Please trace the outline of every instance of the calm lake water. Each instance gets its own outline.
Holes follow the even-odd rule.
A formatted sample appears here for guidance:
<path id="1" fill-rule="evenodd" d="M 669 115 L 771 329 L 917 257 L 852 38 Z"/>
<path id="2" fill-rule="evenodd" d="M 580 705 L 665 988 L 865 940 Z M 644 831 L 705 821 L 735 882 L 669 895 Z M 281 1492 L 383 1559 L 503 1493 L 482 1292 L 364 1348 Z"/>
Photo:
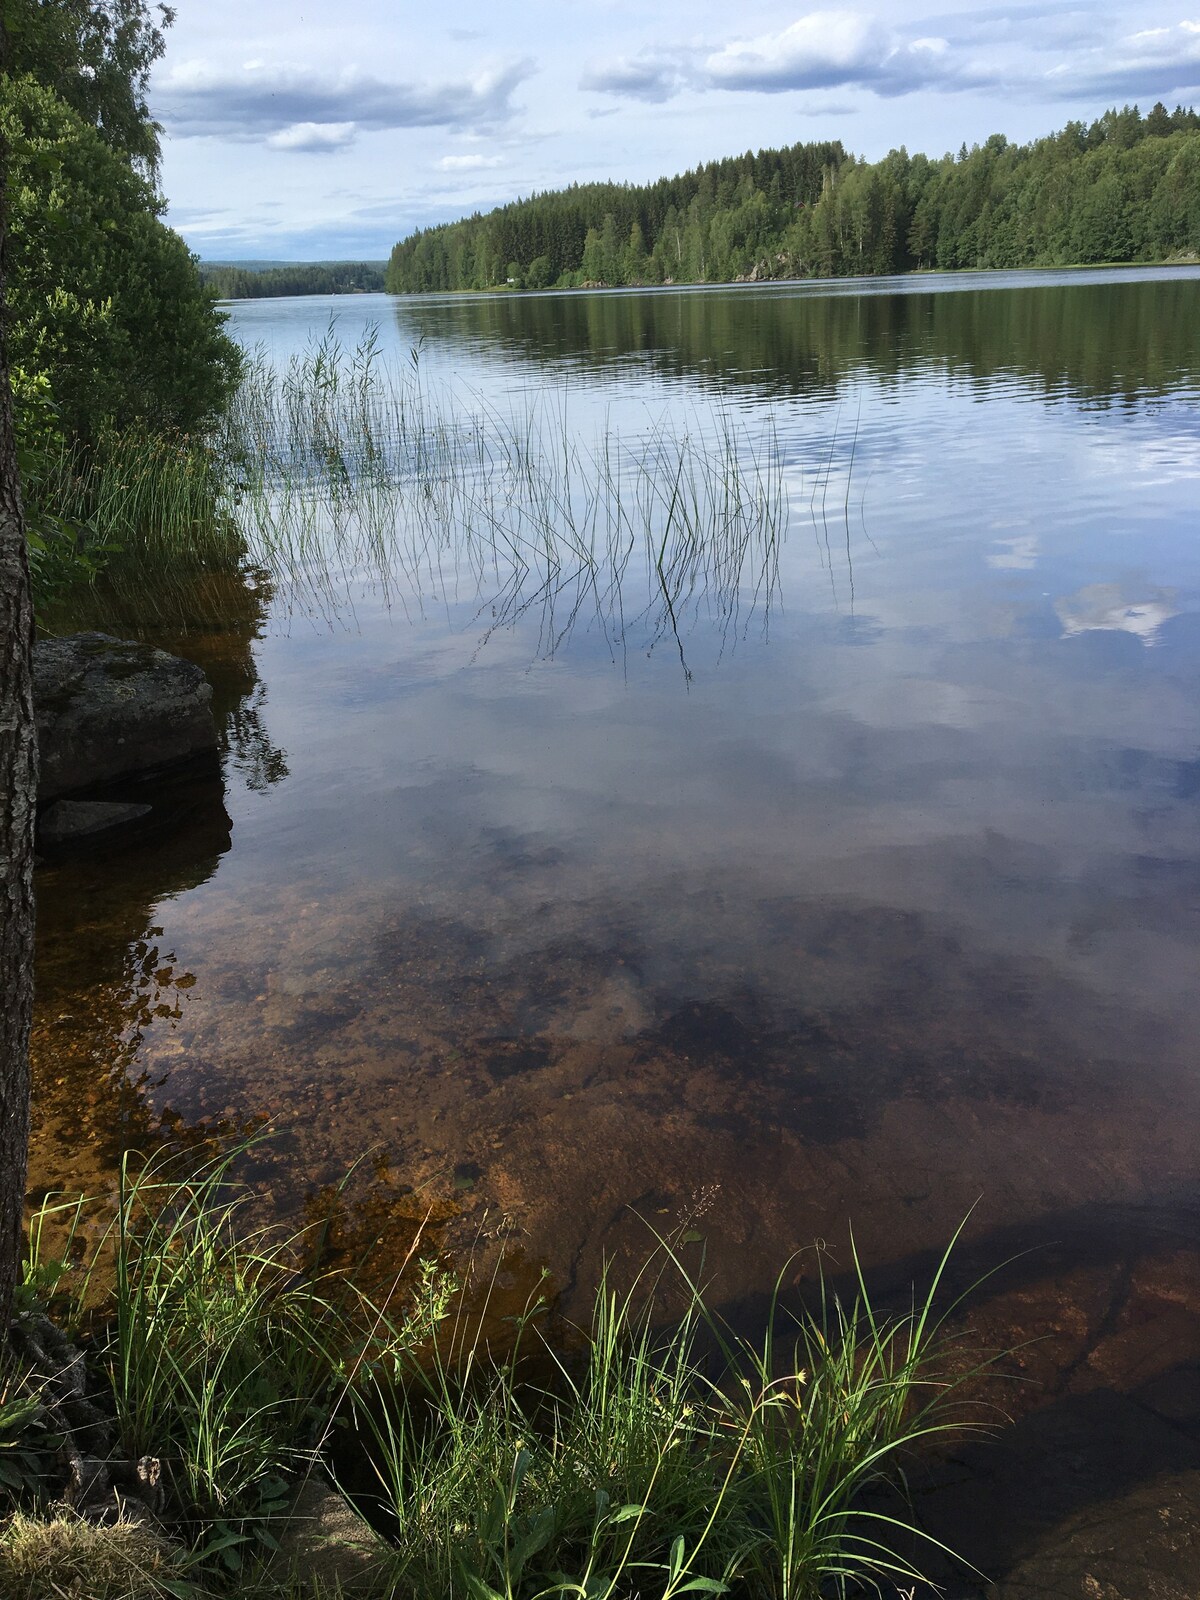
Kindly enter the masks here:
<path id="1" fill-rule="evenodd" d="M 543 406 L 583 438 L 705 430 L 722 416 L 773 452 L 789 507 L 776 547 L 693 580 L 672 624 L 640 567 L 604 605 L 531 589 L 508 606 L 499 577 L 449 552 L 412 574 L 358 568 L 306 581 L 200 582 L 175 621 L 130 600 L 119 625 L 196 657 L 214 677 L 223 731 L 223 785 L 182 790 L 183 824 L 41 872 L 34 1184 L 109 1183 L 120 1148 L 158 1131 L 269 1117 L 279 1133 L 255 1174 L 284 1211 L 372 1151 L 346 1227 L 385 1226 L 400 1244 L 431 1205 L 446 1249 L 508 1229 L 513 1292 L 545 1266 L 568 1299 L 593 1285 L 602 1257 L 644 1253 L 649 1231 L 683 1221 L 725 1304 L 753 1306 L 791 1254 L 820 1237 L 844 1255 L 850 1225 L 867 1266 L 905 1281 L 969 1211 L 972 1262 L 1033 1250 L 979 1311 L 999 1332 L 1054 1335 L 1026 1364 L 1056 1381 L 1135 1383 L 1159 1365 L 1200 1358 L 1200 1060 L 1200 270 L 992 275 L 639 293 L 245 302 L 232 308 L 231 331 L 281 362 L 336 320 L 344 341 L 375 325 L 383 352 L 470 415 Z"/>

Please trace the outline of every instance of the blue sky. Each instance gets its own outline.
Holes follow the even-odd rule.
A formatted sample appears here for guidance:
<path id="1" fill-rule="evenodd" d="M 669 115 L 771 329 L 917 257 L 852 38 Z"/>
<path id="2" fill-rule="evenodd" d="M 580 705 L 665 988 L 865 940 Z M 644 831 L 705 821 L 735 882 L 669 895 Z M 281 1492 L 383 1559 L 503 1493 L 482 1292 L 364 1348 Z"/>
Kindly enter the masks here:
<path id="1" fill-rule="evenodd" d="M 452 8 L 382 0 L 176 0 L 177 18 L 152 84 L 151 107 L 165 128 L 163 174 L 171 222 L 204 258 L 380 258 L 410 230 L 580 179 L 647 180 L 745 149 L 833 137 L 873 160 L 899 144 L 934 155 L 997 131 L 1023 141 L 1114 104 L 1200 102 L 1200 0 L 1179 4 L 1039 3 L 966 7 L 908 0 L 868 8 L 805 10 L 802 4 L 667 3 L 663 0 L 462 0 Z"/>

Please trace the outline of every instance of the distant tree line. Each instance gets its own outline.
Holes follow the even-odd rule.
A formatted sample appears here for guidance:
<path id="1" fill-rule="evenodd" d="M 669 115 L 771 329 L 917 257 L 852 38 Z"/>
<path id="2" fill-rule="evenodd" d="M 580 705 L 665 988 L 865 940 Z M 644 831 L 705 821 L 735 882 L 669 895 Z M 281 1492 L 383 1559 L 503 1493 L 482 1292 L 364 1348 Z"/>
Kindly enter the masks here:
<path id="1" fill-rule="evenodd" d="M 298 264 L 258 270 L 235 266 L 201 265 L 201 276 L 217 299 L 233 299 L 370 292 L 382 292 L 385 286 L 385 272 L 382 264 L 352 263 Z"/>
<path id="2" fill-rule="evenodd" d="M 1090 124 L 1075 121 L 1051 136 L 1019 146 L 997 133 L 982 144 L 934 159 L 899 148 L 874 164 L 849 156 L 839 142 L 809 143 L 730 158 L 648 185 L 590 184 L 542 194 L 461 221 L 415 232 L 392 249 L 385 286 L 392 292 L 703 282 L 894 273 L 917 269 L 991 268 L 1200 257 L 1200 114 L 1180 106 L 1170 113 L 1160 102 L 1144 117 L 1136 106 L 1110 110 Z"/>
<path id="3" fill-rule="evenodd" d="M 643 187 L 600 182 L 542 194 L 463 221 L 417 232 L 393 248 L 386 281 L 390 292 L 489 288 L 512 279 L 524 287 L 602 283 L 718 278 L 732 253 L 749 260 L 769 243 L 763 224 L 767 216 L 790 217 L 798 206 L 814 203 L 848 157 L 840 142 L 797 145 L 713 162 Z"/>

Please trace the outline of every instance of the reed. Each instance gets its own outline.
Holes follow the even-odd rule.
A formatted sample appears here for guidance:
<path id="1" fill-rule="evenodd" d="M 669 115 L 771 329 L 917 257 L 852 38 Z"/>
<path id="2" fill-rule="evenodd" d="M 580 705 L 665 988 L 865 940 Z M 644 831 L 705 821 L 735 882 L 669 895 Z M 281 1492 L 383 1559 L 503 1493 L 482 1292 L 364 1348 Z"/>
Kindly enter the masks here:
<path id="1" fill-rule="evenodd" d="M 138 564 L 149 578 L 162 565 L 213 566 L 236 565 L 242 554 L 239 532 L 224 510 L 228 472 L 210 442 L 183 436 L 162 436 L 142 430 L 106 433 L 89 447 L 62 440 L 39 457 L 35 476 L 24 487 L 32 508 L 31 520 L 40 531 L 35 548 L 35 572 L 43 594 L 95 576 L 117 556 Z"/>
<path id="2" fill-rule="evenodd" d="M 429 384 L 417 350 L 405 366 L 384 362 L 375 332 L 347 350 L 332 330 L 281 368 L 254 351 L 219 432 L 207 440 L 110 433 L 86 451 L 63 443 L 44 452 L 28 490 L 39 531 L 33 538 L 37 588 L 44 615 L 53 620 L 55 597 L 105 577 L 103 588 L 145 596 L 152 612 L 172 613 L 170 591 L 200 571 L 254 571 L 293 604 L 328 611 L 349 584 L 365 579 L 408 614 L 421 614 L 432 595 L 483 620 L 485 634 L 536 617 L 542 653 L 553 654 L 578 625 L 597 626 L 614 657 L 633 641 L 646 649 L 681 638 L 702 619 L 731 641 L 757 614 L 765 625 L 778 594 L 779 555 L 787 529 L 788 501 L 778 443 L 769 426 L 752 432 L 726 408 L 650 418 L 634 433 L 603 424 L 589 437 L 569 422 L 564 394 L 549 393 L 502 408 L 481 397 Z"/>
<path id="3" fill-rule="evenodd" d="M 606 427 L 590 440 L 569 425 L 563 396 L 547 395 L 508 409 L 427 385 L 417 351 L 405 369 L 383 364 L 374 334 L 347 352 L 332 332 L 280 369 L 259 353 L 250 359 L 219 452 L 236 466 L 235 514 L 251 559 L 282 583 L 323 582 L 330 573 L 367 572 L 418 608 L 429 593 L 472 602 L 498 626 L 509 625 L 535 607 L 544 611 L 544 635 L 553 641 L 587 609 L 614 640 L 639 623 L 647 626 L 652 641 L 705 613 L 734 627 L 748 586 L 760 605 L 769 604 L 777 588 L 778 555 L 787 520 L 787 501 L 777 443 L 769 429 L 754 436 L 725 411 L 673 421 L 652 418 L 635 438 Z"/>

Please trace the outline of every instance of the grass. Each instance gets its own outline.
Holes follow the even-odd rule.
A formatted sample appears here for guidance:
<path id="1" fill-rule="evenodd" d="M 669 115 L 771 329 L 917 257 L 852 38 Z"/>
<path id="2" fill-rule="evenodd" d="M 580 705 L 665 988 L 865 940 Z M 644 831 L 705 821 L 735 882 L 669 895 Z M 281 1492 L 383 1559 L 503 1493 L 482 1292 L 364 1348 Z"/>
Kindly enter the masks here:
<path id="1" fill-rule="evenodd" d="M 188 1583 L 219 1584 L 221 1571 L 245 1585 L 277 1544 L 272 1529 L 339 1426 L 354 1443 L 334 1456 L 359 1463 L 350 1492 L 392 1544 L 385 1589 L 418 1600 L 611 1600 L 729 1592 L 753 1600 L 803 1600 L 918 1575 L 897 1551 L 904 1522 L 871 1506 L 870 1491 L 900 1479 L 905 1452 L 964 1424 L 952 1402 L 959 1379 L 939 1378 L 945 1315 L 934 1308 L 943 1269 L 903 1316 L 885 1319 L 872 1306 L 860 1270 L 848 1304 L 824 1286 L 814 1309 L 786 1309 L 777 1290 L 757 1342 L 727 1328 L 666 1239 L 624 1289 L 607 1268 L 597 1288 L 590 1325 L 562 1337 L 540 1304 L 528 1307 L 501 1350 L 486 1344 L 481 1317 L 432 1262 L 417 1266 L 374 1302 L 324 1266 L 321 1229 L 295 1233 L 250 1222 L 250 1193 L 232 1179 L 233 1151 L 177 1177 L 162 1158 L 124 1170 L 115 1213 L 76 1266 L 37 1258 L 47 1234 L 35 1224 L 30 1282 L 53 1294 L 93 1336 L 94 1369 L 103 1373 L 121 1460 L 154 1454 L 163 1464 L 167 1520 L 188 1542 Z M 57 1549 L 65 1565 L 87 1561 L 85 1528 L 61 1516 L 39 1526 L 16 1519 L 0 1536 L 0 1559 L 31 1573 Z M 119 1533 L 103 1595 L 155 1595 L 183 1569 L 158 1569 L 133 1534 Z M 79 1249 L 87 1218 L 76 1209 L 68 1248 Z M 659 1317 L 666 1290 L 677 1311 L 664 1327 Z"/>
<path id="2" fill-rule="evenodd" d="M 181 1550 L 139 1521 L 123 1518 L 103 1527 L 62 1508 L 48 1516 L 37 1517 L 16 1511 L 0 1529 L 0 1593 L 8 1600 L 152 1600 L 179 1599 L 186 1562 Z"/>
<path id="3" fill-rule="evenodd" d="M 0 1593 L 8 1600 L 204 1600 L 231 1592 L 202 1572 L 183 1546 L 131 1514 L 100 1524 L 61 1506 L 39 1515 L 16 1510 L 0 1523 Z M 239 1575 L 234 1592 L 243 1600 L 348 1600 L 369 1595 L 382 1600 L 388 1586 L 346 1585 L 337 1579 L 281 1569 L 277 1572 L 263 1570 Z"/>
<path id="4" fill-rule="evenodd" d="M 60 438 L 38 455 L 23 486 L 30 512 L 32 565 L 37 596 L 45 600 L 88 581 L 122 558 L 141 570 L 143 583 L 165 567 L 236 569 L 245 554 L 238 528 L 225 509 L 228 469 L 210 442 L 184 436 L 162 436 L 140 430 L 104 434 L 89 448 Z"/>
<path id="5" fill-rule="evenodd" d="M 92 1337 L 95 1365 L 106 1379 L 105 1407 L 113 1418 L 119 1460 L 160 1459 L 169 1517 L 205 1553 L 235 1571 L 257 1542 L 270 1544 L 268 1524 L 289 1502 L 294 1482 L 312 1468 L 348 1391 L 375 1363 L 389 1364 L 425 1336 L 417 1319 L 444 1294 L 437 1270 L 426 1270 L 427 1293 L 414 1312 L 395 1322 L 388 1302 L 378 1305 L 361 1296 L 345 1273 L 324 1267 L 324 1224 L 293 1231 L 249 1221 L 250 1192 L 230 1177 L 243 1145 L 177 1176 L 170 1156 L 123 1163 L 114 1215 L 73 1268 L 62 1260 L 50 1269 L 40 1257 L 45 1218 L 34 1218 L 29 1278 L 52 1283 L 54 1301 L 71 1325 Z M 85 1236 L 87 1223 L 82 1211 L 69 1208 L 68 1251 Z"/>
<path id="6" fill-rule="evenodd" d="M 759 1600 L 803 1600 L 918 1575 L 898 1553 L 901 1522 L 865 1502 L 869 1490 L 898 1479 L 905 1451 L 962 1423 L 951 1407 L 952 1387 L 933 1376 L 944 1323 L 932 1307 L 941 1269 L 927 1297 L 896 1321 L 874 1312 L 861 1277 L 849 1307 L 824 1291 L 817 1311 L 785 1314 L 777 1293 L 760 1343 L 735 1335 L 710 1311 L 700 1285 L 685 1272 L 670 1242 L 665 1241 L 624 1293 L 604 1274 L 580 1352 L 565 1355 L 534 1313 L 522 1320 L 514 1347 L 496 1361 L 465 1333 L 408 1368 L 401 1384 L 357 1406 L 359 1432 L 373 1439 L 377 1503 L 394 1535 L 399 1592 L 432 1600 L 458 1595 L 474 1600 L 613 1600 L 619 1596 L 735 1593 Z M 655 1312 L 665 1275 L 686 1292 L 685 1312 L 661 1330 Z M 546 1375 L 537 1382 L 527 1372 L 530 1361 Z"/>

